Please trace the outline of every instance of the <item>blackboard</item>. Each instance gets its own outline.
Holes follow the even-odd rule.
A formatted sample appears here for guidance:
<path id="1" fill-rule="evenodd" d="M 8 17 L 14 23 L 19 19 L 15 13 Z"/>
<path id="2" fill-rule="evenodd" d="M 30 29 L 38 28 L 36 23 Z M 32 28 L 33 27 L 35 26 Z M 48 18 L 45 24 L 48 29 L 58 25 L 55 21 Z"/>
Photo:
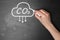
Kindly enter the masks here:
<path id="1" fill-rule="evenodd" d="M 27 22 L 23 23 L 21 23 L 17 20 L 19 19 L 12 16 L 11 15 L 11 9 L 16 6 L 19 2 L 28 2 L 30 4 L 31 8 L 35 10 L 35 9 L 39 9 L 38 10 L 43 8 L 44 9 L 48 11 L 49 13 L 50 11 L 52 21 L 54 25 L 55 25 L 58 30 L 60 30 L 60 26 L 59 28 L 60 24 L 60 8 L 59 4 L 60 4 L 59 0 L 0 0 L 0 40 L 54 40 L 48 31 L 48 29 L 47 31 L 44 27 L 34 16 L 30 18 L 27 18 Z"/>

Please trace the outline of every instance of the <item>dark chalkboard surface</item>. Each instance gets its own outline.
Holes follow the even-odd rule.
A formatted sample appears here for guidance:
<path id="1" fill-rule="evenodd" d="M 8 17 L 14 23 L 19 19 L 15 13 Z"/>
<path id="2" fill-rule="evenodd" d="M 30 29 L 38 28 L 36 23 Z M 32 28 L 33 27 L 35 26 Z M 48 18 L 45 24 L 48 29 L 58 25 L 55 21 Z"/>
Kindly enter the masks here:
<path id="1" fill-rule="evenodd" d="M 59 4 L 60 4 L 59 0 L 0 0 L 0 40 L 53 40 L 52 36 L 50 34 L 43 26 L 34 16 L 30 18 L 27 18 L 27 22 L 23 23 L 21 23 L 17 20 L 19 19 L 12 16 L 11 15 L 11 9 L 17 5 L 18 3 L 23 1 L 24 2 L 28 2 L 30 4 L 31 8 L 35 9 L 33 10 L 37 9 L 41 9 L 42 8 L 48 11 L 49 12 L 50 12 L 53 24 L 55 25 L 58 30 L 60 29 L 59 25 L 60 27 L 60 8 Z"/>

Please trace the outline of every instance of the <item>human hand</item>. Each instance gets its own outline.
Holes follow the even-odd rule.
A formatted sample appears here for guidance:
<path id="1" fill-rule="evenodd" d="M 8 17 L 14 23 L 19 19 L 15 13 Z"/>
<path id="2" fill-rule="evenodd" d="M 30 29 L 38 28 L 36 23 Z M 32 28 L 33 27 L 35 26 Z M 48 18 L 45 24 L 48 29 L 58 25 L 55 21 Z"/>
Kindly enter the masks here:
<path id="1" fill-rule="evenodd" d="M 51 34 L 55 40 L 60 40 L 60 39 L 59 36 L 60 38 L 60 33 L 54 26 L 51 22 L 50 18 L 50 14 L 46 11 L 42 9 L 40 10 L 36 10 L 35 12 L 35 16 L 44 26 Z"/>
<path id="2" fill-rule="evenodd" d="M 45 26 L 47 26 L 50 22 L 51 24 L 50 15 L 47 11 L 46 11 L 42 9 L 40 10 L 36 10 L 35 13 L 35 17 Z"/>

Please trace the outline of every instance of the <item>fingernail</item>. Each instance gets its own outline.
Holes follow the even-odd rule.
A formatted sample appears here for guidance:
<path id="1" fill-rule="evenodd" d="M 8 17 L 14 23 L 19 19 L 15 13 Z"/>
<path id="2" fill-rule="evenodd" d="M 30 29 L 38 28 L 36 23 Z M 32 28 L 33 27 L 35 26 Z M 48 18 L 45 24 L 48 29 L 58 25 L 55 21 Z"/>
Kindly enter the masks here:
<path id="1" fill-rule="evenodd" d="M 40 16 L 40 14 L 36 14 L 39 16 Z"/>
<path id="2" fill-rule="evenodd" d="M 36 13 L 37 16 L 40 16 L 40 14 Z"/>

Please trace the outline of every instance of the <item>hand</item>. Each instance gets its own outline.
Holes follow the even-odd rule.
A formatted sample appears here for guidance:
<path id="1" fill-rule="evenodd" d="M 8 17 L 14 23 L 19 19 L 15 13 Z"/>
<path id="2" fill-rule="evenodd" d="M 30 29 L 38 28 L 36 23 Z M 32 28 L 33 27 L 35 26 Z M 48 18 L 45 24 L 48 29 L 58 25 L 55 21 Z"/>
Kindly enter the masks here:
<path id="1" fill-rule="evenodd" d="M 47 26 L 50 22 L 51 24 L 50 15 L 47 11 L 46 11 L 42 9 L 40 10 L 36 10 L 35 13 L 35 17 L 45 26 Z"/>
<path id="2" fill-rule="evenodd" d="M 60 39 L 59 36 L 60 38 L 60 33 L 54 26 L 51 22 L 49 13 L 46 11 L 42 9 L 40 10 L 36 10 L 35 12 L 35 16 L 44 26 L 51 34 L 55 40 L 60 40 Z"/>

